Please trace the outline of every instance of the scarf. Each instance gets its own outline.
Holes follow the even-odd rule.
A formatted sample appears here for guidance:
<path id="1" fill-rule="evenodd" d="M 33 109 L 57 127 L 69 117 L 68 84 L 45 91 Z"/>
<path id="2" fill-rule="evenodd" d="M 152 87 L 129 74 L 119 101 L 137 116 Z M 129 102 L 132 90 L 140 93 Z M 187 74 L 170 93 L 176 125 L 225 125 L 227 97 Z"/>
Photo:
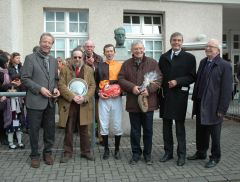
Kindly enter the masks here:
<path id="1" fill-rule="evenodd" d="M 44 66 L 47 70 L 49 73 L 49 55 L 40 50 L 39 50 L 36 52 L 39 57 L 43 59 L 44 63 L 43 61 Z"/>

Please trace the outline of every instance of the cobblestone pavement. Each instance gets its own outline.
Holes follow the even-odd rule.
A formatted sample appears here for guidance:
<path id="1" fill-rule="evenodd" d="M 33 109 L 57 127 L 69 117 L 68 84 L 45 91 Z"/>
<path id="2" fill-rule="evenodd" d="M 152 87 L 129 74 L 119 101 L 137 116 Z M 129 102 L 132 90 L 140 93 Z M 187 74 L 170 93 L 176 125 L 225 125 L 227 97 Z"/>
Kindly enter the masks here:
<path id="1" fill-rule="evenodd" d="M 53 152 L 55 160 L 55 164 L 51 166 L 45 165 L 41 160 L 41 165 L 39 169 L 30 168 L 30 161 L 29 157 L 30 149 L 28 135 L 24 135 L 24 141 L 26 145 L 25 149 L 9 150 L 7 146 L 0 146 L 0 181 L 16 181 L 14 182 L 23 181 L 47 181 L 58 182 L 67 181 L 114 182 L 142 181 L 175 182 L 198 182 L 213 181 L 217 182 L 226 181 L 240 181 L 240 123 L 229 120 L 226 120 L 223 125 L 221 141 L 222 153 L 222 158 L 220 162 L 216 167 L 209 169 L 204 168 L 204 165 L 207 161 L 207 159 L 202 161 L 186 161 L 186 164 L 182 167 L 178 167 L 176 164 L 176 151 L 173 160 L 165 163 L 160 163 L 159 159 L 163 152 L 162 129 L 161 131 L 162 124 L 161 120 L 154 120 L 154 132 L 152 158 L 154 162 L 152 166 L 147 166 L 143 160 L 143 159 L 132 167 L 128 162 L 131 157 L 131 151 L 129 139 L 129 135 L 122 138 L 121 145 L 121 160 L 116 160 L 111 156 L 108 161 L 102 160 L 103 147 L 98 145 L 95 146 L 94 151 L 96 159 L 95 161 L 90 161 L 80 158 L 79 139 L 76 135 L 74 138 L 75 144 L 75 153 L 72 160 L 70 160 L 66 165 L 59 162 L 63 151 L 62 148 L 64 133 L 64 129 L 56 129 L 56 140 Z M 192 155 L 195 151 L 195 120 L 186 120 L 187 144 L 187 151 L 188 155 Z M 114 150 L 114 139 L 110 137 L 111 154 Z M 39 145 L 42 150 L 42 137 L 40 137 L 41 141 Z"/>

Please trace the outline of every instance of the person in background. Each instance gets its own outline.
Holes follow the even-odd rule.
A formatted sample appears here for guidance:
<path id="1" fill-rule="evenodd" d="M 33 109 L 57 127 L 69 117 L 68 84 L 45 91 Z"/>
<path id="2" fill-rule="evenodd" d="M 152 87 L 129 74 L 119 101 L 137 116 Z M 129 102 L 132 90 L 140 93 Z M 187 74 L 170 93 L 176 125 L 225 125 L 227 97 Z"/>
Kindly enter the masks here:
<path id="1" fill-rule="evenodd" d="M 58 73 L 60 77 L 60 74 L 64 67 L 69 66 L 73 63 L 70 62 L 72 62 L 72 58 L 70 57 L 68 58 L 66 58 L 64 63 L 62 66 L 62 63 L 58 64 Z M 64 107 L 65 101 L 64 97 L 61 94 L 58 98 L 57 102 L 58 104 L 58 111 L 59 117 L 61 112 L 60 109 Z M 64 129 L 66 126 L 66 122 L 64 118 L 60 117 L 59 118 L 58 124 L 57 124 L 59 128 Z"/>
<path id="2" fill-rule="evenodd" d="M 118 84 L 118 74 L 121 68 L 122 64 L 115 60 L 114 59 L 115 51 L 115 47 L 111 44 L 106 44 L 103 49 L 104 54 L 106 58 L 105 62 L 99 64 L 99 68 L 97 72 L 97 84 L 99 99 L 99 103 L 98 107 L 99 113 L 99 119 L 101 124 L 100 131 L 103 139 L 104 149 L 103 159 L 105 160 L 109 158 L 110 153 L 108 143 L 109 129 L 110 125 L 109 124 L 111 120 L 114 129 L 115 139 L 115 146 L 114 159 L 120 159 L 120 154 L 119 150 L 121 135 L 123 134 L 122 125 L 122 102 L 120 86 Z M 112 91 L 110 94 L 110 90 Z"/>
<path id="3" fill-rule="evenodd" d="M 5 134 L 4 127 L 3 109 L 4 107 L 2 106 L 4 106 L 3 102 L 7 99 L 5 98 L 7 97 L 3 96 L 1 97 L 0 98 L 0 103 L 1 101 L 0 106 L 1 104 L 0 113 L 0 141 L 2 145 L 8 145 L 7 135 Z M 4 55 L 4 57 L 3 57 L 2 58 L 4 62 L 5 57 L 7 60 L 7 57 L 4 54 L 4 52 L 3 50 L 0 50 L 0 55 L 2 56 Z M 2 77 L 1 82 L 3 82 L 3 78 Z M 3 91 L 1 88 L 0 86 L 1 92 L 2 91 Z"/>
<path id="4" fill-rule="evenodd" d="M 195 56 L 189 53 L 182 50 L 183 36 L 180 32 L 176 32 L 171 35 L 170 39 L 170 43 L 172 48 L 160 57 L 159 63 L 159 67 L 163 74 L 163 82 L 160 100 L 160 116 L 163 121 L 163 134 L 164 148 L 165 152 L 163 156 L 161 157 L 160 162 L 165 162 L 173 158 L 173 137 L 172 130 L 173 120 L 175 120 L 177 142 L 178 142 L 177 150 L 177 154 L 178 158 L 177 163 L 178 166 L 182 166 L 185 164 L 186 152 L 186 143 L 185 120 L 187 108 L 190 85 L 195 81 L 196 75 L 196 61 Z"/>
<path id="5" fill-rule="evenodd" d="M 24 148 L 24 144 L 22 142 L 22 134 L 21 127 L 22 123 L 21 112 L 21 107 L 22 105 L 18 97 L 10 97 L 10 98 L 3 96 L 2 99 L 1 105 L 4 105 L 3 110 L 4 131 L 7 133 L 9 146 L 10 149 L 16 149 L 17 147 L 22 148 Z M 18 83 L 14 80 L 12 81 L 7 68 L 7 63 L 8 59 L 5 55 L 1 55 L 0 73 L 1 81 L 1 91 L 10 92 L 8 91 L 13 91 L 13 88 L 17 87 Z M 18 145 L 15 145 L 14 142 L 13 138 L 14 134 L 16 134 Z"/>
<path id="6" fill-rule="evenodd" d="M 26 90 L 23 85 L 21 81 L 21 74 L 22 68 L 21 57 L 20 53 L 16 52 L 15 52 L 11 54 L 11 57 L 10 62 L 8 66 L 8 69 L 11 80 L 15 82 L 14 88 L 19 92 L 21 92 L 26 91 Z M 19 98 L 19 100 L 22 106 L 21 109 L 21 120 L 25 130 L 24 130 L 27 134 L 28 132 L 29 124 L 26 119 L 24 110 L 25 104 L 24 98 Z"/>
<path id="7" fill-rule="evenodd" d="M 65 65 L 63 59 L 61 57 L 57 57 L 56 59 L 58 63 L 58 75 L 60 74 L 61 68 L 62 70 Z"/>
<path id="8" fill-rule="evenodd" d="M 54 159 L 52 153 L 52 149 L 55 139 L 55 100 L 60 94 L 58 87 L 58 67 L 56 59 L 50 55 L 50 51 L 54 43 L 54 37 L 49 33 L 43 33 L 40 37 L 39 46 L 41 47 L 37 50 L 38 51 L 26 56 L 22 71 L 21 79 L 23 83 L 27 90 L 26 101 L 27 114 L 29 122 L 29 133 L 31 149 L 31 155 L 30 153 L 31 163 L 31 167 L 36 168 L 40 168 L 40 155 L 38 150 L 39 131 L 42 125 L 44 134 L 43 137 L 44 142 L 43 157 L 45 164 L 49 165 L 53 165 Z"/>
<path id="9" fill-rule="evenodd" d="M 64 152 L 62 157 L 60 161 L 61 163 L 65 163 L 69 161 L 72 157 L 73 153 L 73 132 L 77 129 L 80 136 L 80 141 L 81 157 L 91 161 L 93 161 L 94 157 L 91 151 L 90 146 L 90 141 L 88 133 L 88 127 L 91 123 L 93 119 L 93 99 L 95 92 L 96 86 L 94 78 L 94 74 L 93 69 L 84 63 L 83 58 L 83 52 L 77 48 L 72 51 L 72 59 L 67 66 L 62 69 L 60 73 L 59 88 L 63 101 L 59 108 L 60 112 L 60 117 L 65 125 L 64 147 Z M 74 78 L 80 78 L 84 80 L 88 86 L 88 89 L 86 95 L 79 95 L 69 90 L 68 85 Z"/>
<path id="10" fill-rule="evenodd" d="M 118 77 L 118 82 L 121 87 L 127 94 L 126 109 L 129 113 L 130 122 L 131 128 L 130 134 L 130 138 L 132 153 L 132 157 L 129 164 L 135 165 L 140 159 L 142 154 L 143 153 L 144 159 L 147 165 L 151 165 L 152 163 L 151 155 L 152 149 L 153 123 L 153 118 L 154 110 L 159 108 L 158 96 L 157 92 L 161 85 L 162 79 L 162 75 L 157 64 L 157 61 L 149 57 L 145 57 L 145 49 L 143 43 L 140 41 L 134 41 L 131 46 L 132 57 L 124 62 Z M 156 74 L 156 79 L 146 87 L 142 87 L 144 80 L 144 76 L 151 72 Z M 145 113 L 139 106 L 138 102 L 139 94 L 147 98 L 148 107 Z M 141 128 L 143 128 L 143 141 L 144 147 L 143 152 L 140 145 L 141 133 Z"/>
<path id="11" fill-rule="evenodd" d="M 13 137 L 12 139 L 8 137 L 12 137 L 10 135 L 6 135 L 6 129 L 5 131 L 6 125 L 10 125 L 12 122 L 11 104 L 10 99 L 5 96 L 1 96 L 0 99 L 0 136 L 1 144 L 4 145 L 13 145 Z M 3 50 L 0 54 L 0 92 L 7 92 L 11 87 L 10 78 L 8 72 L 7 66 L 8 58 L 4 53 Z"/>
<path id="12" fill-rule="evenodd" d="M 38 51 L 39 51 L 40 47 L 41 46 L 37 45 L 33 47 L 32 52 L 34 53 Z"/>
<path id="13" fill-rule="evenodd" d="M 98 65 L 103 62 L 103 58 L 99 55 L 94 52 L 95 46 L 94 42 L 91 40 L 86 40 L 83 47 L 84 48 L 83 61 L 94 70 L 94 77 L 96 82 L 96 72 L 98 68 Z M 97 91 L 95 94 L 95 117 L 97 126 L 95 129 L 96 136 L 98 137 L 98 143 L 102 145 L 103 144 L 103 140 L 100 133 L 100 124 L 98 110 L 98 105 L 99 97 Z M 91 134 L 91 127 L 89 127 L 90 132 Z"/>
<path id="14" fill-rule="evenodd" d="M 215 39 L 210 39 L 207 44 L 205 49 L 206 57 L 201 60 L 197 73 L 197 78 L 196 82 L 194 86 L 192 99 L 193 101 L 193 115 L 196 115 L 196 148 L 197 150 L 195 154 L 186 158 L 189 160 L 199 160 L 206 159 L 207 155 L 207 151 L 209 147 L 210 138 L 211 136 L 211 155 L 209 161 L 205 165 L 206 168 L 210 168 L 216 166 L 219 162 L 221 158 L 221 151 L 220 144 L 221 130 L 224 116 L 228 109 L 231 99 L 233 78 L 232 77 L 232 68 L 231 64 L 220 57 L 220 51 L 221 47 L 219 41 Z"/>

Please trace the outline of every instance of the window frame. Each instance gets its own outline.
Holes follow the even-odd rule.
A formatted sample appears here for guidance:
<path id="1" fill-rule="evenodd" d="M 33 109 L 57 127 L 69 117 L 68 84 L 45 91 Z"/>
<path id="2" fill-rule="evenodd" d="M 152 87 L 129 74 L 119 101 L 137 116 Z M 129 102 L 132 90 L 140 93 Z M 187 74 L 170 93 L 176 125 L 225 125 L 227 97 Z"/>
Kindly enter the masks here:
<path id="1" fill-rule="evenodd" d="M 77 9 L 73 10 L 59 9 L 45 9 L 44 12 L 44 31 L 47 32 L 46 27 L 46 23 L 48 22 L 46 19 L 46 13 L 49 12 L 54 12 L 54 21 L 56 20 L 56 13 L 59 12 L 63 12 L 64 14 L 64 24 L 65 32 L 56 32 L 56 22 L 54 22 L 55 29 L 55 32 L 48 32 L 51 33 L 55 38 L 56 39 L 62 39 L 66 40 L 64 42 L 65 49 L 64 54 L 65 55 L 64 59 L 71 56 L 71 50 L 73 50 L 73 48 L 70 48 L 70 40 L 73 39 L 77 39 L 78 43 L 79 43 L 82 38 L 83 40 L 83 42 L 88 39 L 89 35 L 89 10 L 87 9 Z M 87 32 L 75 32 L 70 32 L 70 12 L 77 12 L 78 14 L 78 31 L 79 31 L 79 25 L 81 22 L 79 16 L 79 12 L 86 12 L 87 14 L 87 18 L 88 22 L 84 22 L 87 23 Z M 54 53 L 53 57 L 58 57 L 57 52 L 56 45 L 55 43 L 51 50 L 51 53 Z"/>
<path id="2" fill-rule="evenodd" d="M 158 26 L 161 26 L 161 34 L 159 31 L 159 34 L 154 34 L 152 31 L 152 34 L 147 34 L 142 32 L 138 33 L 130 33 L 126 31 L 126 41 L 131 41 L 131 42 L 135 40 L 140 40 L 143 42 L 145 49 L 145 54 L 146 52 L 146 41 L 160 41 L 161 43 L 160 50 L 156 50 L 153 48 L 154 49 L 149 52 L 152 52 L 153 56 L 154 59 L 158 61 L 160 57 L 156 57 L 155 54 L 155 52 L 160 52 L 160 56 L 162 55 L 164 50 L 163 39 L 163 14 L 157 13 L 159 14 L 151 13 L 131 13 L 125 12 L 123 15 L 123 20 L 124 22 L 124 16 L 139 16 L 140 22 L 140 30 L 142 31 L 145 24 L 144 23 L 144 17 L 151 16 L 152 18 L 152 26 L 154 25 L 153 22 L 153 17 L 160 17 L 160 25 Z M 128 51 L 128 55 L 131 55 L 131 45 L 130 48 L 127 44 Z M 126 23 L 123 22 L 123 26 L 125 28 Z M 130 19 L 130 23 L 132 23 L 131 17 Z"/>

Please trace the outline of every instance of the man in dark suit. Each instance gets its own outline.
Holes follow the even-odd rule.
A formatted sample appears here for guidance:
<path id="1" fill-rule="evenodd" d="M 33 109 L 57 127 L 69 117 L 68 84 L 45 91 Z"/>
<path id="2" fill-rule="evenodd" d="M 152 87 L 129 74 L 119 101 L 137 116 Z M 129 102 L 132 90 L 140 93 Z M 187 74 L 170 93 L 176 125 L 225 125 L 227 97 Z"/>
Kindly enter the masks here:
<path id="1" fill-rule="evenodd" d="M 200 63 L 197 74 L 197 77 L 193 92 L 193 115 L 197 114 L 196 115 L 196 146 L 197 152 L 192 156 L 187 157 L 189 160 L 206 159 L 207 155 L 207 151 L 209 147 L 210 135 L 211 137 L 212 143 L 210 160 L 206 163 L 205 167 L 210 168 L 216 166 L 219 161 L 221 157 L 220 144 L 220 137 L 222 124 L 224 115 L 227 111 L 231 99 L 232 87 L 232 68 L 230 63 L 224 60 L 220 56 L 220 45 L 219 41 L 215 39 L 210 39 L 205 49 L 206 56 Z"/>
<path id="2" fill-rule="evenodd" d="M 27 89 L 26 102 L 27 111 L 29 122 L 29 127 L 30 131 L 29 133 L 31 148 L 31 167 L 36 168 L 40 167 L 40 155 L 38 152 L 38 145 L 39 131 L 42 124 L 44 132 L 43 137 L 44 142 L 43 157 L 44 162 L 49 165 L 53 165 L 52 148 L 54 143 L 55 131 L 55 106 L 54 99 L 61 94 L 57 88 L 58 76 L 58 70 L 57 61 L 53 57 L 49 55 L 51 48 L 54 42 L 54 37 L 49 33 L 43 33 L 40 38 L 39 43 L 40 47 L 38 51 L 27 56 L 26 56 L 22 71 L 22 74 L 21 78 L 23 83 Z"/>
<path id="3" fill-rule="evenodd" d="M 176 135 L 178 143 L 177 152 L 178 157 L 177 164 L 178 166 L 182 166 L 185 164 L 186 150 L 186 145 L 185 120 L 186 113 L 190 86 L 195 80 L 196 72 L 196 60 L 193 55 L 182 50 L 183 37 L 181 33 L 176 32 L 171 35 L 170 39 L 170 43 L 172 48 L 160 57 L 159 63 L 159 67 L 163 74 L 163 82 L 161 95 L 160 100 L 160 117 L 163 118 L 163 133 L 164 147 L 165 153 L 159 162 L 165 162 L 173 158 L 173 139 L 172 128 L 173 120 L 175 120 L 176 126 Z"/>

